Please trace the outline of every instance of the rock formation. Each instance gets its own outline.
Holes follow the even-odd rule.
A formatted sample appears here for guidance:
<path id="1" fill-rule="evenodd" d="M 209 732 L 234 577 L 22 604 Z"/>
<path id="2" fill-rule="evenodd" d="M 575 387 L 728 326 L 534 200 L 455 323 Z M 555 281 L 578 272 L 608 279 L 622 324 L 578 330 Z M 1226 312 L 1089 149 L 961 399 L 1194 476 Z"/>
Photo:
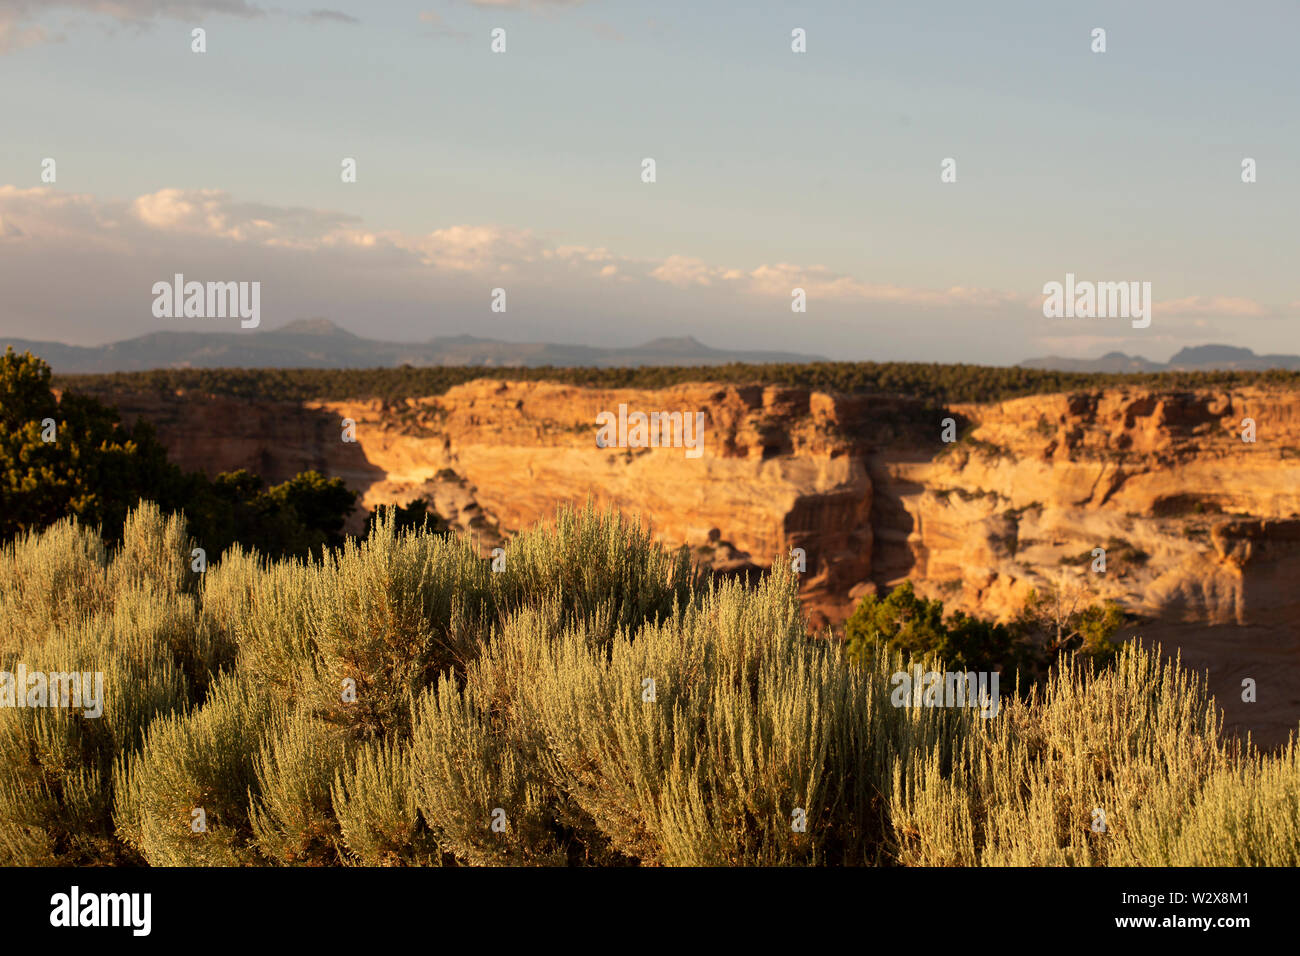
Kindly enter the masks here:
<path id="1" fill-rule="evenodd" d="M 1018 610 L 1030 590 L 1069 575 L 1142 618 L 1141 636 L 1181 646 L 1190 664 L 1211 669 L 1212 687 L 1235 720 L 1245 707 L 1277 714 L 1259 733 L 1274 737 L 1300 716 L 1300 494 L 1300 393 L 1279 388 L 1181 391 L 1117 388 L 934 409 L 901 397 L 827 394 L 800 388 L 695 384 L 661 390 L 603 389 L 481 379 L 434 397 L 409 397 L 402 402 L 250 403 L 214 396 L 116 395 L 123 418 L 147 417 L 178 464 L 212 473 L 245 466 L 276 482 L 309 467 L 346 480 L 369 506 L 423 496 L 485 550 L 554 512 L 557 503 L 593 500 L 644 516 L 665 545 L 685 545 L 720 572 L 737 573 L 806 552 L 803 598 L 813 624 L 839 624 L 863 594 L 911 578 L 921 593 L 982 616 L 1006 619 Z M 634 412 L 705 412 L 703 455 L 689 459 L 682 448 L 597 448 L 595 417 L 622 404 Z M 1240 676 L 1259 681 L 1260 704 L 1239 704 Z M 939 441 L 944 417 L 960 425 L 958 441 Z M 354 420 L 356 443 L 342 441 L 342 420 Z M 1244 418 L 1255 422 L 1257 441 L 1243 441 Z M 1093 572 L 1096 548 L 1105 549 L 1105 573 Z"/>

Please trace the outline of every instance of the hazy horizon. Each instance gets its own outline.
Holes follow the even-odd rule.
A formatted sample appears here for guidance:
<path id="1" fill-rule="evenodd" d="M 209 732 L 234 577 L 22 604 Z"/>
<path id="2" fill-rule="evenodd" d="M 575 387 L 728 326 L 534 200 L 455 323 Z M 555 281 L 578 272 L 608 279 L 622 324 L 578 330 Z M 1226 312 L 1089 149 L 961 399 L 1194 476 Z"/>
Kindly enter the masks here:
<path id="1" fill-rule="evenodd" d="M 689 333 L 624 341 L 597 346 L 584 342 L 501 337 L 476 334 L 471 332 L 439 334 L 422 338 L 395 338 L 374 339 L 361 330 L 348 327 L 331 319 L 318 316 L 291 320 L 281 325 L 259 329 L 263 333 L 279 333 L 301 323 L 324 321 L 341 330 L 364 340 L 407 345 L 424 345 L 440 339 L 454 340 L 459 338 L 511 345 L 545 345 L 575 347 L 592 347 L 611 350 L 632 349 L 664 340 L 691 340 L 706 348 L 722 352 L 743 351 L 800 354 L 810 360 L 843 361 L 832 356 L 803 352 L 796 348 L 751 349 L 743 347 L 731 348 Z M 1186 348 L 1233 346 L 1227 342 L 1208 342 L 1190 343 L 1167 355 L 1162 356 L 1117 350 L 1077 356 L 1028 355 L 1008 361 L 973 363 L 992 366 L 1013 366 L 1029 360 L 1055 357 L 1060 358 L 1099 359 L 1119 351 L 1134 359 L 1143 359 L 1156 363 L 1166 364 Z M 100 343 L 78 343 L 24 336 L 0 336 L 0 346 L 9 341 L 48 342 L 65 346 L 87 348 L 103 347 L 151 334 L 147 332 L 129 338 Z M 933 360 L 920 356 L 898 358 L 890 361 L 927 363 Z M 206 334 L 248 335 L 256 333 L 234 331 L 224 332 L 213 329 Z M 152 331 L 189 331 L 203 333 L 203 328 L 173 328 Z M 1289 353 L 1261 353 L 1256 351 L 1255 355 L 1284 354 Z M 873 361 L 868 355 L 858 360 Z"/>
<path id="2" fill-rule="evenodd" d="M 0 152 L 0 336 L 95 346 L 161 330 L 260 333 L 302 318 L 325 317 L 360 336 L 402 342 L 466 334 L 508 341 L 619 347 L 688 334 L 716 349 L 807 352 L 838 360 L 970 362 L 1006 366 L 1037 356 L 1093 358 L 1114 350 L 1162 362 L 1185 346 L 1223 343 L 1266 353 L 1300 353 L 1300 298 L 1290 278 L 1300 132 L 1284 121 L 1295 78 L 1290 42 L 1300 9 L 1268 2 L 1258 17 L 1221 18 L 1209 3 L 1093 4 L 1084 12 L 1005 2 L 992 11 L 944 2 L 923 10 L 759 3 L 741 14 L 666 2 L 652 16 L 613 3 L 515 0 L 268 6 L 244 0 L 0 1 L 0 60 L 10 80 L 0 91 L 8 126 Z M 261 282 L 261 326 L 241 331 L 237 320 L 154 317 L 150 287 L 178 272 L 198 281 Z M 1121 319 L 1044 319 L 1042 286 L 1070 274 L 1098 282 L 1151 282 L 1154 321 L 1145 329 Z M 807 313 L 791 313 L 793 288 L 806 290 Z M 193 27 L 206 29 L 206 53 L 191 52 Z M 507 311 L 490 311 L 494 288 L 508 291 Z M 1242 159 L 1257 162 L 1258 182 L 1242 182 Z M 496 27 L 507 30 L 504 54 L 489 49 Z M 806 30 L 806 53 L 792 51 L 792 30 Z M 1092 52 L 1094 28 L 1106 29 L 1106 52 Z M 356 159 L 356 182 L 342 182 L 341 163 Z M 945 159 L 955 159 L 956 182 L 940 182 Z M 641 181 L 645 157 L 656 160 L 655 182 Z M 45 158 L 56 160 L 55 182 L 41 182 Z"/>

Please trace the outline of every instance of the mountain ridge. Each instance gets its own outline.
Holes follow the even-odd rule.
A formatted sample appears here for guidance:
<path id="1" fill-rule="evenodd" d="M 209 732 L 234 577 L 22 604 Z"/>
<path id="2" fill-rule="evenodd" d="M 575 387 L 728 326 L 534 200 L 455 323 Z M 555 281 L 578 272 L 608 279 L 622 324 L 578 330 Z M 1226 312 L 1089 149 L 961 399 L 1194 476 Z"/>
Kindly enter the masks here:
<path id="1" fill-rule="evenodd" d="M 1271 369 L 1300 370 L 1300 355 L 1280 354 L 1275 353 L 1260 355 L 1248 348 L 1221 344 L 1208 344 L 1183 348 L 1164 363 L 1152 361 L 1142 356 L 1113 351 L 1095 359 L 1069 358 L 1055 355 L 1028 359 L 1018 363 L 1018 367 L 1033 369 L 1069 372 L 1146 372 L 1223 370 L 1262 371 Z"/>
<path id="2" fill-rule="evenodd" d="M 17 352 L 29 351 L 47 361 L 57 374 L 85 374 L 142 371 L 163 368 L 360 368 L 411 366 L 556 367 L 690 366 L 732 363 L 797 363 L 827 361 L 821 356 L 787 352 L 715 349 L 690 336 L 662 337 L 632 346 L 603 347 L 547 342 L 518 343 L 469 335 L 437 336 L 424 342 L 396 342 L 364 338 L 325 318 L 307 318 L 252 334 L 240 332 L 157 331 L 100 346 L 81 346 L 12 337 L 0 337 L 0 348 L 11 344 Z"/>

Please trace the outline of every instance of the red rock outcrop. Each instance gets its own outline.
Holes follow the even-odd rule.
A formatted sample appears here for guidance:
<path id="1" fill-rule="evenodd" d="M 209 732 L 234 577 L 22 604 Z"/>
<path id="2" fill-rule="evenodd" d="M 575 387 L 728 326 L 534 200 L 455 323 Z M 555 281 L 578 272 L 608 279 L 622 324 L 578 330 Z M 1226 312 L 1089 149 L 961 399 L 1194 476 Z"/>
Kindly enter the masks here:
<path id="1" fill-rule="evenodd" d="M 150 418 L 175 461 L 211 473 L 245 466 L 276 482 L 309 467 L 346 479 L 368 506 L 426 495 L 485 548 L 552 514 L 559 502 L 610 504 L 645 517 L 665 545 L 684 545 L 722 569 L 765 567 L 804 548 L 803 594 L 816 624 L 841 622 L 864 592 L 911 578 L 920 592 L 984 616 L 1007 618 L 1018 610 L 1030 590 L 1066 577 L 1148 619 L 1143 633 L 1179 643 L 1181 634 L 1202 634 L 1199 660 L 1226 681 L 1240 670 L 1214 641 L 1249 632 L 1278 651 L 1269 664 L 1284 702 L 1275 731 L 1300 716 L 1300 493 L 1300 393 L 1280 388 L 1179 391 L 1118 388 L 930 410 L 900 398 L 835 395 L 795 388 L 696 384 L 661 390 L 603 389 L 482 379 L 435 396 L 383 402 L 247 403 L 221 397 L 117 395 L 124 418 Z M 705 413 L 702 454 L 689 458 L 683 447 L 597 448 L 597 415 L 622 405 L 631 411 Z M 939 441 L 945 416 L 960 424 L 964 436 L 950 445 Z M 355 443 L 342 441 L 344 419 L 355 421 Z M 1096 548 L 1105 549 L 1105 572 L 1093 572 Z M 1253 421 L 1256 441 L 1243 441 L 1246 418 Z"/>

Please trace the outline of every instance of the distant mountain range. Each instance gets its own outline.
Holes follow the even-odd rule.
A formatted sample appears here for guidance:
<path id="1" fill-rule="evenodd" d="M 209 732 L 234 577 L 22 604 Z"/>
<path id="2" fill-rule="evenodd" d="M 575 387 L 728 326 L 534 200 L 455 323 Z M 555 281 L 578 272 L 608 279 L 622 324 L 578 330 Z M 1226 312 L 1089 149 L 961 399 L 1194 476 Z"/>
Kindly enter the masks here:
<path id="1" fill-rule="evenodd" d="M 1154 362 L 1142 357 L 1114 351 L 1095 359 L 1076 359 L 1054 356 L 1031 359 L 1019 363 L 1020 367 L 1047 370 L 1079 372 L 1151 372 L 1178 371 L 1300 369 L 1300 355 L 1276 354 L 1258 355 L 1248 348 L 1212 344 L 1181 349 L 1166 363 Z"/>
<path id="2" fill-rule="evenodd" d="M 714 349 L 689 336 L 656 339 L 636 346 L 613 348 L 551 343 L 517 343 L 472 336 L 437 337 L 425 342 L 391 342 L 360 337 L 325 319 L 303 319 L 276 329 L 240 332 L 157 332 L 102 346 L 87 347 L 44 341 L 0 337 L 0 349 L 11 344 L 18 352 L 29 351 L 48 362 L 56 373 L 92 373 L 174 368 L 365 368 L 402 366 L 577 367 L 698 366 L 730 363 L 795 363 L 827 361 L 823 356 L 795 353 Z M 1021 361 L 1019 367 L 1074 372 L 1146 372 L 1216 370 L 1300 369 L 1300 355 L 1276 354 L 1258 355 L 1248 348 L 1213 344 L 1182 349 L 1165 364 L 1115 350 L 1093 360 L 1051 356 Z"/>
<path id="3" fill-rule="evenodd" d="M 361 368 L 411 366 L 468 366 L 501 367 L 538 366 L 575 367 L 695 366 L 743 362 L 753 363 L 826 361 L 819 356 L 779 352 L 718 350 L 702 344 L 692 337 L 660 338 L 632 347 L 612 348 L 543 343 L 514 343 L 470 336 L 438 337 L 424 343 L 387 342 L 360 337 L 324 319 L 305 319 L 271 330 L 241 333 L 157 332 L 102 346 L 88 347 L 13 338 L 0 338 L 0 349 L 11 344 L 18 352 L 29 351 L 48 362 L 57 374 L 150 370 L 161 368 L 271 367 L 294 368 Z"/>

